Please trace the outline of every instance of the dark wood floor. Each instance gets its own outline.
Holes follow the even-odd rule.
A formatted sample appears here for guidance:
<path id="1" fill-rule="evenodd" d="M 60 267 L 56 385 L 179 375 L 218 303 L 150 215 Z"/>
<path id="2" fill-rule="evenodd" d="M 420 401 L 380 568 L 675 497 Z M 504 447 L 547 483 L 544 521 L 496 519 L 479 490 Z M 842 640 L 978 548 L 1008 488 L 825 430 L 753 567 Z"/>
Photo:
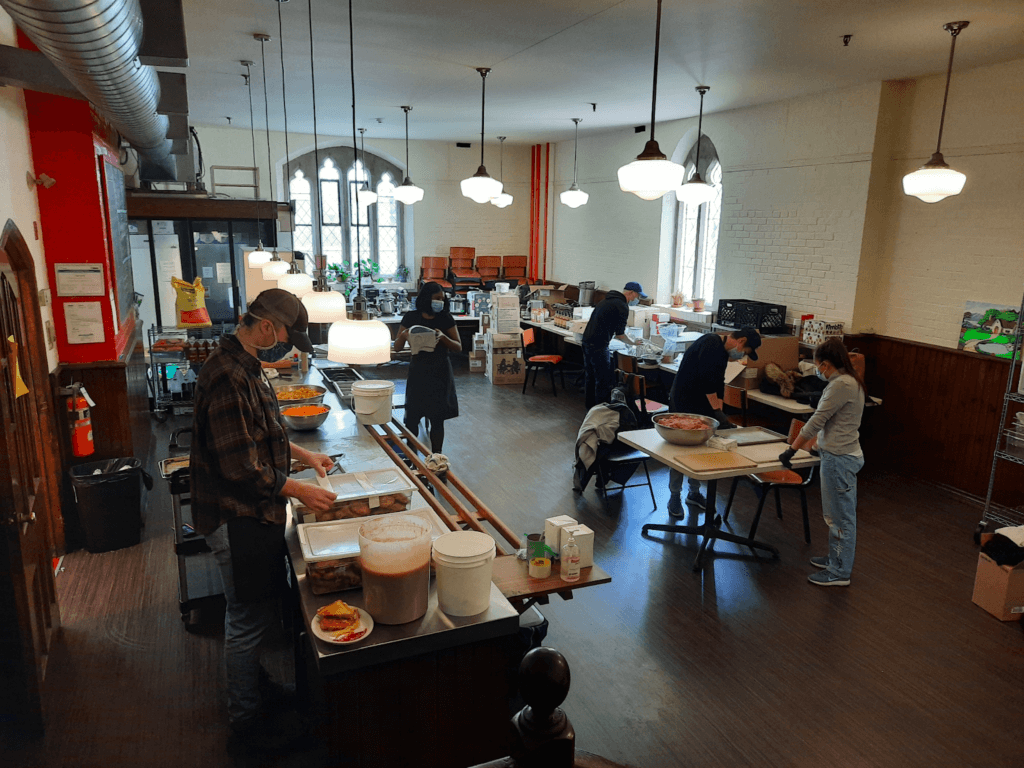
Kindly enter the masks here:
<path id="1" fill-rule="evenodd" d="M 782 551 L 778 561 L 749 559 L 730 544 L 717 544 L 718 554 L 701 574 L 689 570 L 697 542 L 680 538 L 676 544 L 640 538 L 643 522 L 666 522 L 667 469 L 651 465 L 660 508 L 654 511 L 646 487 L 603 501 L 591 486 L 581 497 L 570 490 L 573 444 L 584 410 L 579 394 L 491 386 L 482 375 L 467 373 L 464 360 L 457 368 L 461 417 L 448 423 L 445 449 L 460 476 L 518 532 L 535 531 L 553 514 L 569 513 L 596 530 L 595 556 L 614 581 L 543 608 L 551 623 L 547 643 L 566 654 L 574 681 L 566 704 L 580 747 L 635 766 L 1024 766 L 1024 632 L 1021 624 L 1003 624 L 970 603 L 977 552 L 971 538 L 981 510 L 938 489 L 892 476 L 869 461 L 861 476 L 857 561 L 850 589 L 822 589 L 806 583 L 809 556 L 825 553 L 826 534 L 816 487 L 810 494 L 813 545 L 804 545 L 796 500 L 784 498 L 785 521 L 766 512 L 759 532 Z M 68 555 L 58 581 L 64 631 L 46 678 L 50 727 L 42 742 L 0 751 L 4 767 L 228 765 L 219 636 L 187 634 L 179 621 L 167 491 L 159 481 L 150 501 L 143 544 L 114 553 Z M 741 486 L 734 518 L 736 528 L 745 532 L 754 509 L 753 491 Z M 288 678 L 288 648 L 278 644 L 271 661 L 275 677 Z M 154 426 L 153 459 L 163 458 L 171 423 Z M 274 762 L 311 768 L 321 763 L 315 750 Z M 401 365 L 380 369 L 384 377 L 403 377 Z"/>

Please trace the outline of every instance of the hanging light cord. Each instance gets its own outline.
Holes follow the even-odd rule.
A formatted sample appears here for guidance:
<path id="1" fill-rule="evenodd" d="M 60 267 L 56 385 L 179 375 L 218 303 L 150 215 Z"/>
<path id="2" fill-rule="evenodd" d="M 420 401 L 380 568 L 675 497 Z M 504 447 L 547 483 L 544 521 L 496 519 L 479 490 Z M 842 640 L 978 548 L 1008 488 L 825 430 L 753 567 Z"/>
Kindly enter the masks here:
<path id="1" fill-rule="evenodd" d="M 577 186 L 577 167 L 578 145 L 578 126 L 581 119 L 577 118 L 574 118 L 575 128 L 574 153 L 574 176 L 573 185 Z"/>
<path id="2" fill-rule="evenodd" d="M 700 149 L 702 134 L 702 120 L 703 100 L 706 90 L 704 87 L 698 85 L 697 89 L 700 96 L 700 106 L 698 128 L 698 134 L 695 160 L 694 173 L 696 177 L 700 178 L 699 166 Z"/>
<path id="3" fill-rule="evenodd" d="M 660 45 L 660 32 L 662 13 L 662 0 L 658 0 L 657 5 L 656 40 L 654 62 L 654 67 L 652 97 L 651 135 L 649 140 L 654 141 L 657 88 Z"/>
<path id="4" fill-rule="evenodd" d="M 267 85 L 266 58 L 265 57 L 265 43 L 270 39 L 269 36 L 261 35 L 259 39 L 261 50 L 262 76 L 262 82 L 264 94 L 264 100 L 268 165 L 268 173 L 272 173 L 273 169 L 270 137 L 269 132 L 269 103 Z M 278 258 L 275 250 L 272 258 Z"/>
<path id="5" fill-rule="evenodd" d="M 352 95 L 352 128 L 354 163 L 358 165 L 358 146 L 356 138 L 356 98 L 354 68 L 354 44 L 353 21 L 353 1 L 349 0 L 348 6 L 350 34 L 350 64 Z M 355 260 L 357 267 L 357 295 L 362 297 L 361 231 L 360 206 L 355 204 L 356 214 L 357 238 L 357 252 Z"/>
<path id="6" fill-rule="evenodd" d="M 948 95 L 950 85 L 951 73 L 954 57 L 956 40 L 962 28 L 955 24 L 951 25 L 946 25 L 951 35 L 951 47 L 947 70 L 947 78 L 940 121 L 937 144 L 936 153 L 940 152 Z"/>
<path id="7" fill-rule="evenodd" d="M 405 132 L 406 166 L 406 171 L 405 175 L 408 180 L 409 176 L 409 153 L 408 114 L 412 107 L 410 106 L 403 106 L 402 108 L 405 113 Z"/>
<path id="8" fill-rule="evenodd" d="M 285 69 L 282 12 L 282 3 L 278 3 L 279 41 L 281 60 L 282 84 L 282 98 L 284 121 L 286 160 L 286 176 L 284 185 L 284 193 L 288 202 L 290 217 L 292 237 L 292 247 L 293 253 L 292 260 L 293 264 L 295 260 L 294 251 L 294 208 L 291 202 L 290 187 L 291 176 L 288 125 L 287 114 Z"/>
<path id="9" fill-rule="evenodd" d="M 507 137 L 499 137 L 501 144 L 501 149 L 500 172 L 500 179 L 503 183 L 503 158 L 504 142 Z"/>
<path id="10" fill-rule="evenodd" d="M 248 93 L 252 147 L 253 166 L 255 170 L 257 165 L 256 154 L 256 146 L 254 122 L 254 115 L 251 88 L 251 73 L 250 68 L 253 62 L 247 62 L 243 64 L 248 72 L 243 76 L 244 78 Z M 258 197 L 258 184 L 256 193 L 257 197 L 256 207 L 257 219 L 257 238 L 260 247 L 262 247 L 260 207 Z"/>
<path id="11" fill-rule="evenodd" d="M 486 90 L 486 77 L 490 70 L 489 68 L 478 68 L 482 78 L 482 97 L 481 120 L 481 167 L 484 167 L 484 128 L 485 112 Z"/>
<path id="12" fill-rule="evenodd" d="M 309 0 L 309 21 L 310 43 L 310 56 L 312 99 L 312 111 L 314 134 L 314 153 L 315 159 L 314 184 L 318 187 L 319 162 L 318 145 L 317 112 L 315 98 L 315 77 L 314 54 L 313 25 L 312 0 Z M 319 200 L 319 188 L 317 198 Z"/>

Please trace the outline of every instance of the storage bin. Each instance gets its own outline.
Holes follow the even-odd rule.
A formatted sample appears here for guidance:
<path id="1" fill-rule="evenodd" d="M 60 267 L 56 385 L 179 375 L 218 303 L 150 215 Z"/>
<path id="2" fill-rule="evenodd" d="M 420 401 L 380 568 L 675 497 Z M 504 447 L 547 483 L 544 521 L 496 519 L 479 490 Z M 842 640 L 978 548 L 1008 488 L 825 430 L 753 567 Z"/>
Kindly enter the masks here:
<path id="1" fill-rule="evenodd" d="M 786 305 L 744 299 L 732 300 L 721 299 L 719 303 L 717 318 L 719 324 L 737 328 L 749 327 L 761 332 L 784 331 L 786 324 Z"/>
<path id="2" fill-rule="evenodd" d="M 386 424 L 391 421 L 392 407 L 392 400 L 395 387 L 394 382 L 388 381 L 371 380 L 354 382 L 352 386 L 353 407 L 358 423 L 368 425 Z"/>
<path id="3" fill-rule="evenodd" d="M 396 470 L 383 469 L 371 471 L 327 476 L 333 491 L 338 495 L 331 509 L 324 512 L 313 512 L 294 499 L 292 503 L 296 519 L 300 523 L 310 523 L 366 517 L 372 515 L 405 511 L 411 502 L 415 487 L 405 475 Z"/>
<path id="4" fill-rule="evenodd" d="M 440 610 L 452 616 L 472 616 L 484 611 L 489 607 L 493 564 L 496 549 L 494 540 L 487 534 L 474 531 L 454 531 L 437 538 L 433 543 L 433 559 L 437 576 L 437 597 Z"/>

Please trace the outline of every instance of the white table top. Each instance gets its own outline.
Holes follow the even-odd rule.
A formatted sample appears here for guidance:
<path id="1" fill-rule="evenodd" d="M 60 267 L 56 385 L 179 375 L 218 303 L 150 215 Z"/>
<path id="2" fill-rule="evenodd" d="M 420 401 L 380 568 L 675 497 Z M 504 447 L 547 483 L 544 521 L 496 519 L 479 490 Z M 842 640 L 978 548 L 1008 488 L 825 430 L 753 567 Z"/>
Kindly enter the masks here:
<path id="1" fill-rule="evenodd" d="M 617 436 L 620 441 L 637 449 L 691 478 L 699 480 L 714 480 L 750 474 L 754 472 L 774 471 L 785 468 L 777 461 L 759 464 L 756 468 L 732 468 L 709 472 L 695 472 L 673 460 L 676 455 L 690 455 L 716 452 L 705 446 L 683 446 L 670 443 L 664 440 L 653 427 L 649 429 L 620 432 Z M 820 463 L 819 459 L 812 456 L 802 459 L 795 459 L 792 463 L 794 468 L 812 467 Z M 784 441 L 779 441 L 780 455 L 787 447 Z M 728 430 L 724 430 L 716 434 L 728 438 Z"/>
<path id="2" fill-rule="evenodd" d="M 747 390 L 747 399 L 765 404 L 786 412 L 796 414 L 809 414 L 817 410 L 813 407 L 779 395 L 774 395 L 765 393 L 758 390 Z"/>

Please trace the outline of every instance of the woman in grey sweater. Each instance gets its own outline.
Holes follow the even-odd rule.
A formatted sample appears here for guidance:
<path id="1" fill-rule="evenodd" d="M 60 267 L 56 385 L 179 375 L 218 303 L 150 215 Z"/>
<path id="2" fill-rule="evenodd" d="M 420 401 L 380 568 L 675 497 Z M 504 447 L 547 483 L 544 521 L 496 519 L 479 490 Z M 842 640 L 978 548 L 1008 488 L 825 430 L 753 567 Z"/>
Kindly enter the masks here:
<path id="1" fill-rule="evenodd" d="M 795 452 L 816 438 L 821 457 L 821 485 L 823 516 L 830 530 L 828 556 L 811 558 L 811 564 L 822 570 L 807 577 L 811 583 L 822 586 L 849 586 L 854 561 L 856 541 L 857 472 L 863 467 L 864 458 L 859 441 L 859 430 L 865 402 L 865 384 L 853 367 L 848 352 L 838 338 L 830 337 L 816 348 L 814 358 L 818 376 L 828 381 L 817 408 L 788 450 L 780 456 L 780 461 L 788 467 Z"/>

